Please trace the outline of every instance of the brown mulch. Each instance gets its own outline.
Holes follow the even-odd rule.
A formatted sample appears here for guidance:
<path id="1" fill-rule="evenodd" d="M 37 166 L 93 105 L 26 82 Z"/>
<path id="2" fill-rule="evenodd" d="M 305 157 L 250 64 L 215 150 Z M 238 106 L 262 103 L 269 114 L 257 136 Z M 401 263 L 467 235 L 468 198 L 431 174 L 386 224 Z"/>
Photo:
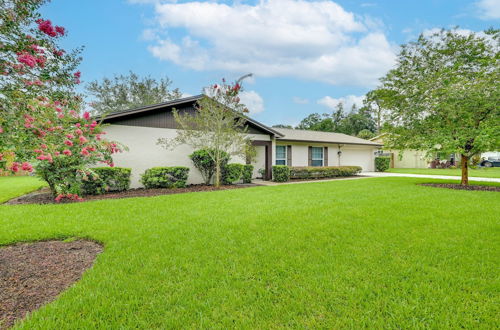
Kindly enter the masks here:
<path id="1" fill-rule="evenodd" d="M 120 192 L 111 192 L 100 195 L 90 196 L 83 196 L 84 201 L 89 201 L 107 199 L 129 198 L 134 197 L 144 197 L 164 195 L 194 192 L 211 191 L 235 189 L 259 186 L 258 184 L 238 184 L 236 185 L 226 185 L 216 188 L 214 186 L 202 185 L 191 185 L 185 188 L 173 188 L 169 189 L 165 188 L 151 189 L 138 188 Z M 47 187 L 40 190 L 8 201 L 4 204 L 10 205 L 27 204 L 48 204 L 55 203 L 54 199 Z M 75 201 L 63 200 L 60 203 L 69 203 Z"/>
<path id="2" fill-rule="evenodd" d="M 43 305 L 52 301 L 64 290 L 80 279 L 84 271 L 92 266 L 95 258 L 104 249 L 100 244 L 85 240 L 76 240 L 71 242 L 53 241 L 46 241 L 31 243 L 22 243 L 4 247 L 0 247 L 0 330 L 12 326 L 16 320 L 22 319 L 26 314 L 39 308 Z"/>
<path id="3" fill-rule="evenodd" d="M 451 189 L 459 190 L 480 191 L 493 191 L 500 192 L 500 186 L 475 185 L 471 185 L 449 184 L 445 184 L 430 183 L 426 184 L 421 184 L 422 186 L 426 186 Z"/>

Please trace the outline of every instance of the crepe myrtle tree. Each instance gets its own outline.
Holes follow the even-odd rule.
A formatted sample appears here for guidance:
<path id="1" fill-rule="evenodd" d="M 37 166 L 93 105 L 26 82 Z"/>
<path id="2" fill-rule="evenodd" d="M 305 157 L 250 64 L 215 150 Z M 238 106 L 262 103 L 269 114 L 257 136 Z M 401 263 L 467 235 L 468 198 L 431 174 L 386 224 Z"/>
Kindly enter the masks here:
<path id="1" fill-rule="evenodd" d="M 66 35 L 66 30 L 41 17 L 38 11 L 47 0 L 0 0 L 0 162 L 6 154 L 13 155 L 14 159 L 7 170 L 14 172 L 21 170 L 33 171 L 48 183 L 57 200 L 64 198 L 79 199 L 81 180 L 85 180 L 91 172 L 87 167 L 101 161 L 111 165 L 111 154 L 119 150 L 118 144 L 104 140 L 101 125 L 92 121 L 88 113 L 80 114 L 81 99 L 74 91 L 74 86 L 80 83 L 81 73 L 75 70 L 81 60 L 79 56 L 81 49 L 66 52 L 58 46 L 60 38 Z"/>
<path id="2" fill-rule="evenodd" d="M 28 171 L 35 169 L 36 175 L 47 182 L 57 202 L 63 198 L 80 199 L 82 183 L 85 181 L 94 179 L 95 175 L 89 167 L 99 163 L 105 163 L 113 168 L 112 154 L 121 151 L 122 147 L 117 143 L 103 139 L 104 132 L 101 125 L 91 118 L 90 114 L 86 112 L 81 116 L 65 103 L 57 101 L 53 102 L 46 98 L 40 97 L 27 104 L 28 112 L 23 115 L 23 126 L 27 136 L 31 135 L 36 142 L 27 153 L 27 159 L 33 159 L 32 163 L 25 162 L 21 163 L 15 161 L 11 166 L 11 171 L 16 172 L 20 169 Z"/>
<path id="3" fill-rule="evenodd" d="M 173 114 L 179 128 L 176 138 L 170 139 L 160 138 L 157 143 L 168 149 L 174 148 L 180 144 L 187 144 L 196 149 L 205 149 L 215 164 L 215 172 L 214 185 L 219 188 L 221 181 L 221 164 L 224 162 L 224 154 L 245 156 L 248 149 L 249 140 L 245 123 L 248 110 L 240 101 L 239 94 L 242 88 L 238 83 L 228 84 L 223 78 L 222 83 L 205 88 L 205 96 L 196 103 L 194 113 L 181 112 L 174 109 Z"/>
<path id="4" fill-rule="evenodd" d="M 462 172 L 461 185 L 468 185 L 468 165 L 470 157 L 489 150 L 497 150 L 500 146 L 500 92 L 498 85 L 500 79 L 499 30 L 491 29 L 480 33 L 466 32 L 456 29 L 439 31 L 428 35 L 420 35 L 417 41 L 403 45 L 398 56 L 396 67 L 382 78 L 379 92 L 371 95 L 382 95 L 382 102 L 388 111 L 388 120 L 385 126 L 385 131 L 389 132 L 385 142 L 388 148 L 405 150 L 410 149 L 432 152 L 443 150 L 460 154 Z"/>
<path id="5" fill-rule="evenodd" d="M 67 53 L 58 45 L 61 38 L 68 34 L 62 26 L 53 25 L 51 21 L 43 19 L 38 12 L 39 8 L 48 1 L 40 0 L 0 0 L 0 152 L 15 152 L 17 160 L 25 159 L 25 154 L 35 143 L 22 127 L 23 117 L 30 110 L 26 107 L 32 100 L 38 97 L 46 97 L 54 101 L 69 103 L 76 108 L 81 100 L 74 92 L 74 86 L 80 82 L 80 72 L 76 70 L 81 60 L 79 56 L 80 48 Z"/>

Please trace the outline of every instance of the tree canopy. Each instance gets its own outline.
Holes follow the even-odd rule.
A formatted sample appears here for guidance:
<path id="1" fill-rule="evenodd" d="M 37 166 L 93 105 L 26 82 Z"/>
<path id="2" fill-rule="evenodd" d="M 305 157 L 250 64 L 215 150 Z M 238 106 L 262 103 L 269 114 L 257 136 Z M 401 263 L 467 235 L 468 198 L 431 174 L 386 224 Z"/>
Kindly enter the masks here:
<path id="1" fill-rule="evenodd" d="M 96 80 L 87 84 L 85 89 L 92 99 L 90 103 L 92 110 L 95 114 L 103 114 L 155 104 L 177 99 L 183 97 L 178 88 L 171 89 L 172 81 L 168 78 L 155 79 L 150 76 L 142 77 L 131 71 L 126 75 L 116 75 L 112 78 L 103 78 L 101 82 Z"/>

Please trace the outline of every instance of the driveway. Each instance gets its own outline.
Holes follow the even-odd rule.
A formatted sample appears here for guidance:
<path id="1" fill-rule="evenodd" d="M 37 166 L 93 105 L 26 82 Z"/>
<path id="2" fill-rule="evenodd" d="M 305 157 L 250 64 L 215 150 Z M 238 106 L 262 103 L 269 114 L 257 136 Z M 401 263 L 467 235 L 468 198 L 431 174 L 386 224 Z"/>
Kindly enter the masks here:
<path id="1" fill-rule="evenodd" d="M 362 175 L 373 177 L 406 177 L 425 178 L 438 179 L 457 180 L 461 180 L 461 176 L 455 176 L 433 175 L 410 174 L 399 173 L 377 172 L 363 172 Z M 493 178 L 473 177 L 469 177 L 469 181 L 495 182 L 500 183 L 500 178 Z"/>

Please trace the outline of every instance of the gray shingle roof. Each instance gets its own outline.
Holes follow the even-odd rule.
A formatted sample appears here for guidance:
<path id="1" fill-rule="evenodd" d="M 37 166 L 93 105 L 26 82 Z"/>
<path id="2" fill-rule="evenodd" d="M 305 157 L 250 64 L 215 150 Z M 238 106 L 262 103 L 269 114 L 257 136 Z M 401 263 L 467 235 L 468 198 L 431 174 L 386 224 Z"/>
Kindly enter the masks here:
<path id="1" fill-rule="evenodd" d="M 276 140 L 297 141 L 309 142 L 330 143 L 350 144 L 365 145 L 371 145 L 375 147 L 381 146 L 381 144 L 371 141 L 340 133 L 324 132 L 318 131 L 304 130 L 294 129 L 272 128 L 285 136 L 280 137 Z"/>

